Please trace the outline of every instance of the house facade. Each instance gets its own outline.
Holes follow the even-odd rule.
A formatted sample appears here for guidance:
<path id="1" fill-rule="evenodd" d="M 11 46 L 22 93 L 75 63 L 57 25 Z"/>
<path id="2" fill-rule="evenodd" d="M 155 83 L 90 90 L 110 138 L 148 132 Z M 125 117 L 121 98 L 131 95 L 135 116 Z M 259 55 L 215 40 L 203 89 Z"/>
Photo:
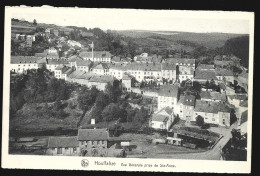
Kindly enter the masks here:
<path id="1" fill-rule="evenodd" d="M 171 108 L 175 108 L 173 107 L 177 105 L 177 102 L 179 94 L 179 89 L 178 85 L 174 84 L 175 85 L 162 85 L 158 93 L 158 110 L 159 110 L 165 107 L 169 106 Z"/>
<path id="2" fill-rule="evenodd" d="M 96 74 L 99 75 L 109 75 L 109 68 L 107 64 L 105 63 L 97 63 L 95 64 L 94 64 L 92 68 L 90 70 L 91 72 Z"/>
<path id="3" fill-rule="evenodd" d="M 195 104 L 193 120 L 191 121 L 196 121 L 196 117 L 200 115 L 202 117 L 203 117 L 205 123 L 215 124 L 221 126 L 230 126 L 230 114 L 231 110 L 225 103 L 221 102 L 212 102 L 200 100 L 197 100 Z"/>
<path id="4" fill-rule="evenodd" d="M 96 148 L 107 149 L 108 145 L 107 147 L 108 142 L 109 134 L 107 130 L 108 129 L 79 129 L 78 132 L 78 136 L 77 140 L 79 141 L 79 146 L 80 148 L 85 147 L 83 148 L 89 149 Z"/>
<path id="5" fill-rule="evenodd" d="M 48 142 L 46 153 L 47 155 L 64 156 L 79 156 L 80 151 L 79 144 L 78 139 L 77 141 L 77 136 L 72 136 L 74 137 L 49 137 Z"/>
<path id="6" fill-rule="evenodd" d="M 176 109 L 175 113 L 179 115 L 179 118 L 186 121 L 186 123 L 191 123 L 189 122 L 193 120 L 194 112 L 195 100 L 195 96 L 191 95 L 186 95 L 184 96 L 180 96 L 180 99 L 176 107 Z"/>
<path id="7" fill-rule="evenodd" d="M 174 113 L 173 109 L 169 107 L 166 107 L 153 114 L 150 120 L 149 125 L 150 127 L 155 129 L 166 130 L 168 131 L 174 120 Z"/>
<path id="8" fill-rule="evenodd" d="M 79 53 L 79 56 L 86 60 L 89 60 L 95 62 L 101 62 L 110 63 L 111 61 L 112 54 L 110 52 L 106 51 L 95 51 L 94 50 L 93 55 L 92 57 L 92 52 L 83 52 Z"/>
<path id="9" fill-rule="evenodd" d="M 39 67 L 39 63 L 41 59 L 42 58 L 31 56 L 11 56 L 10 71 L 21 74 L 22 73 L 27 73 L 27 70 L 34 69 L 38 69 Z"/>

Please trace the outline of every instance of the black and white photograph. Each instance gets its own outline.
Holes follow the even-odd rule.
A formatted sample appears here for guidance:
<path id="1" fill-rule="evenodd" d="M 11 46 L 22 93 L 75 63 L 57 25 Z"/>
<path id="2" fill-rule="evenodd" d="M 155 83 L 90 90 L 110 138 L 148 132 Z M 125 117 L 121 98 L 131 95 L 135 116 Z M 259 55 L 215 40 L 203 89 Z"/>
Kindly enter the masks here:
<path id="1" fill-rule="evenodd" d="M 6 168 L 10 163 L 15 167 L 38 167 L 37 163 L 33 163 L 33 156 L 39 162 L 43 161 L 39 168 L 53 169 L 57 160 L 76 164 L 78 169 L 103 170 L 141 170 L 174 172 L 190 166 L 190 171 L 194 170 L 194 162 L 204 163 L 204 169 L 219 168 L 213 161 L 222 162 L 223 172 L 236 172 L 233 167 L 237 167 L 237 172 L 250 172 L 252 119 L 254 12 L 231 12 L 158 10 L 73 8 L 35 7 L 6 7 L 5 18 L 4 83 L 3 104 L 2 153 Z M 8 158 L 22 160 L 27 164 L 8 162 Z M 207 162 L 210 166 L 205 168 Z M 229 163 L 233 165 L 228 168 Z"/>

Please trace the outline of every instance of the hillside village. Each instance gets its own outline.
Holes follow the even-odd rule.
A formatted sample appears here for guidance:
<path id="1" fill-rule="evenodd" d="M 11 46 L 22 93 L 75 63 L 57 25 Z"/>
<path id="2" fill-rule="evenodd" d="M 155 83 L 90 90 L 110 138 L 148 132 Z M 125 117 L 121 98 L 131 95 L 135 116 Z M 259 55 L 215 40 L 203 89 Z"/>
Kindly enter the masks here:
<path id="1" fill-rule="evenodd" d="M 46 154 L 51 155 L 111 156 L 116 157 L 139 157 L 144 156 L 151 157 L 144 150 L 148 144 L 137 139 L 139 135 L 146 135 L 147 141 L 155 145 L 183 146 L 188 149 L 207 150 L 221 144 L 223 149 L 232 137 L 231 133 L 235 129 L 246 134 L 240 127 L 246 123 L 243 116 L 247 112 L 248 90 L 248 69 L 241 64 L 240 59 L 234 55 L 215 55 L 210 62 L 203 61 L 203 56 L 196 58 L 177 53 L 169 57 L 143 52 L 132 56 L 129 52 L 125 55 L 112 53 L 108 50 L 101 50 L 95 46 L 96 36 L 91 32 L 70 27 L 45 26 L 38 24 L 21 25 L 21 22 L 12 22 L 12 49 L 10 68 L 11 78 L 20 75 L 32 74 L 33 70 L 41 69 L 46 70 L 52 79 L 63 80 L 65 84 L 71 84 L 90 89 L 94 88 L 98 91 L 106 93 L 109 86 L 120 91 L 118 98 L 113 103 L 126 100 L 132 108 L 136 108 L 145 110 L 147 119 L 143 121 L 136 133 L 130 130 L 124 132 L 123 128 L 113 129 L 103 124 L 99 127 L 102 122 L 97 116 L 88 120 L 84 119 L 88 114 L 93 112 L 95 108 L 86 111 L 81 118 L 80 122 L 88 121 L 77 127 L 77 136 L 53 136 L 48 138 L 46 149 Z M 150 100 L 149 104 L 140 105 L 141 100 Z M 117 135 L 110 135 L 113 130 L 122 131 Z M 119 118 L 111 117 L 116 124 L 120 124 Z M 102 112 L 102 116 L 114 116 L 110 114 Z M 224 158 L 224 148 L 220 157 Z M 140 97 L 138 99 L 128 97 Z M 141 150 L 138 145 L 142 146 Z"/>

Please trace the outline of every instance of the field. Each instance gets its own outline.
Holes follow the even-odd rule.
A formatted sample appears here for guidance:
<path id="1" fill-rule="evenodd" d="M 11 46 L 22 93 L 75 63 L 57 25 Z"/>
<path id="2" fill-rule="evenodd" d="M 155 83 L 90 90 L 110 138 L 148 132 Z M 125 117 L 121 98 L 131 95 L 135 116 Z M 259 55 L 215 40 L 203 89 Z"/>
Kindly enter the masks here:
<path id="1" fill-rule="evenodd" d="M 242 36 L 242 34 L 237 34 L 217 33 L 192 33 L 188 32 L 168 31 L 160 31 L 130 30 L 123 30 L 121 31 L 117 31 L 117 34 L 118 33 L 125 36 L 132 37 L 138 39 L 142 38 L 149 39 L 156 37 L 160 37 L 161 41 L 175 43 L 178 41 L 187 41 L 210 48 L 222 47 L 228 39 L 230 39 L 236 37 Z M 183 45 L 182 47 L 186 48 L 187 46 Z"/>
<path id="2" fill-rule="evenodd" d="M 127 151 L 127 157 L 132 158 L 136 157 L 137 158 L 162 158 L 166 155 L 182 154 L 187 153 L 196 153 L 206 151 L 205 149 L 191 149 L 179 146 L 175 146 L 166 144 L 158 144 L 158 145 L 148 142 L 149 140 L 163 137 L 159 134 L 157 133 L 151 134 L 153 135 L 139 134 L 126 133 L 119 136 L 123 138 L 128 138 L 132 140 L 131 145 L 136 145 L 137 147 L 131 151 Z"/>

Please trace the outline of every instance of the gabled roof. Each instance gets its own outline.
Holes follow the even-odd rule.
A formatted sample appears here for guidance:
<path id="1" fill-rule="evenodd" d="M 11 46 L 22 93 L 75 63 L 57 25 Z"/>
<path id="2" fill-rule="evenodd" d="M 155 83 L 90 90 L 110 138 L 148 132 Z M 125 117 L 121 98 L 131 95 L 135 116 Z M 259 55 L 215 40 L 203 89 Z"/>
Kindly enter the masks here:
<path id="1" fill-rule="evenodd" d="M 162 108 L 161 110 L 156 113 L 157 114 L 162 114 L 171 115 L 173 113 L 173 109 L 167 106 L 167 107 Z"/>
<path id="2" fill-rule="evenodd" d="M 234 76 L 233 72 L 230 70 L 217 68 L 215 71 L 217 77 L 218 76 Z"/>
<path id="3" fill-rule="evenodd" d="M 248 100 L 244 100 L 246 101 L 241 101 L 239 105 L 242 107 L 248 107 Z"/>
<path id="4" fill-rule="evenodd" d="M 27 63 L 29 64 L 30 63 L 37 63 L 41 61 L 41 57 L 29 56 L 11 56 L 11 64 Z"/>
<path id="5" fill-rule="evenodd" d="M 161 64 L 155 63 L 138 63 L 134 62 L 134 63 L 127 64 L 126 67 L 127 70 L 133 70 L 148 71 L 161 71 Z"/>
<path id="6" fill-rule="evenodd" d="M 157 114 L 153 114 L 152 117 L 152 119 L 150 120 L 155 121 L 164 122 L 168 121 L 169 117 L 167 115 Z"/>
<path id="7" fill-rule="evenodd" d="M 231 112 L 231 110 L 226 103 L 222 102 L 202 101 L 204 100 L 196 100 L 194 111 L 197 112 L 213 113 L 224 112 Z"/>
<path id="8" fill-rule="evenodd" d="M 195 64 L 195 59 L 181 58 L 169 58 L 165 59 L 167 61 L 165 62 L 172 63 L 177 64 L 175 63 L 179 64 L 181 63 L 182 64 L 191 64 L 191 65 Z"/>
<path id="9" fill-rule="evenodd" d="M 173 63 L 162 63 L 161 66 L 162 66 L 162 70 L 176 70 L 176 65 Z"/>
<path id="10" fill-rule="evenodd" d="M 72 78 L 77 78 L 87 72 L 81 70 L 77 70 L 73 72 L 67 77 Z"/>
<path id="11" fill-rule="evenodd" d="M 164 108 L 152 115 L 152 119 L 150 120 L 155 121 L 157 121 L 164 122 L 168 120 L 170 115 L 173 113 L 173 109 L 169 107 L 166 107 Z"/>
<path id="12" fill-rule="evenodd" d="M 113 83 L 114 79 L 115 80 L 113 76 L 107 75 L 96 75 L 92 76 L 89 80 L 89 82 L 93 82 L 106 83 L 110 83 L 108 82 Z"/>
<path id="13" fill-rule="evenodd" d="M 112 56 L 112 54 L 110 52 L 106 51 L 95 51 L 93 52 L 94 58 L 111 58 Z M 79 56 L 84 58 L 84 57 L 88 58 L 92 58 L 92 52 L 88 52 L 87 51 L 79 53 Z"/>
<path id="14" fill-rule="evenodd" d="M 209 80 L 209 81 L 213 79 L 213 80 L 217 80 L 217 78 L 214 71 L 206 71 L 202 70 L 204 71 L 198 70 L 195 71 L 195 75 L 194 79 L 198 79 Z"/>
<path id="15" fill-rule="evenodd" d="M 124 69 L 126 65 L 122 63 L 113 63 L 115 64 L 111 64 L 109 68 L 109 69 L 113 70 L 111 69 L 118 70 L 124 70 Z"/>
<path id="16" fill-rule="evenodd" d="M 201 91 L 200 95 L 202 99 L 210 99 L 215 100 L 226 101 L 226 95 L 222 93 L 209 91 Z"/>
<path id="17" fill-rule="evenodd" d="M 64 59 L 48 59 L 48 60 L 47 64 L 52 65 L 53 65 L 64 64 L 62 65 L 68 64 L 68 61 Z"/>
<path id="18" fill-rule="evenodd" d="M 197 68 L 197 69 L 204 70 L 212 70 L 216 67 L 214 65 L 202 64 L 200 64 Z"/>
<path id="19" fill-rule="evenodd" d="M 109 69 L 108 64 L 104 63 L 95 63 L 92 68 L 95 69 L 103 69 L 101 70 L 105 69 L 108 69 L 108 67 Z"/>
<path id="20" fill-rule="evenodd" d="M 237 94 L 235 95 L 228 95 L 229 98 L 233 100 L 234 99 L 243 100 L 247 100 L 248 98 L 247 94 Z"/>
<path id="21" fill-rule="evenodd" d="M 86 141 L 91 140 L 89 141 L 98 140 L 108 140 L 109 136 L 109 134 L 107 130 L 105 129 L 79 129 L 78 132 L 78 140 L 81 141 Z"/>
<path id="22" fill-rule="evenodd" d="M 89 66 L 93 63 L 91 61 L 82 59 L 81 57 L 76 56 L 69 58 L 69 61 L 67 62 L 76 62 L 77 66 Z"/>
<path id="23" fill-rule="evenodd" d="M 129 80 L 133 79 L 133 76 L 130 75 L 126 73 L 124 73 L 122 77 L 122 80 Z"/>
<path id="24" fill-rule="evenodd" d="M 160 88 L 159 92 L 159 96 L 173 97 L 177 98 L 179 89 L 178 85 L 174 84 L 175 85 L 162 85 Z"/>
<path id="25" fill-rule="evenodd" d="M 46 147 L 51 148 L 55 148 L 62 147 L 60 148 L 71 147 L 79 147 L 79 143 L 77 139 L 77 136 L 72 136 L 74 137 L 49 137 L 48 142 L 48 146 Z"/>
<path id="26" fill-rule="evenodd" d="M 191 95 L 185 95 L 184 98 L 183 104 L 187 106 L 194 106 L 195 102 L 195 96 Z"/>

